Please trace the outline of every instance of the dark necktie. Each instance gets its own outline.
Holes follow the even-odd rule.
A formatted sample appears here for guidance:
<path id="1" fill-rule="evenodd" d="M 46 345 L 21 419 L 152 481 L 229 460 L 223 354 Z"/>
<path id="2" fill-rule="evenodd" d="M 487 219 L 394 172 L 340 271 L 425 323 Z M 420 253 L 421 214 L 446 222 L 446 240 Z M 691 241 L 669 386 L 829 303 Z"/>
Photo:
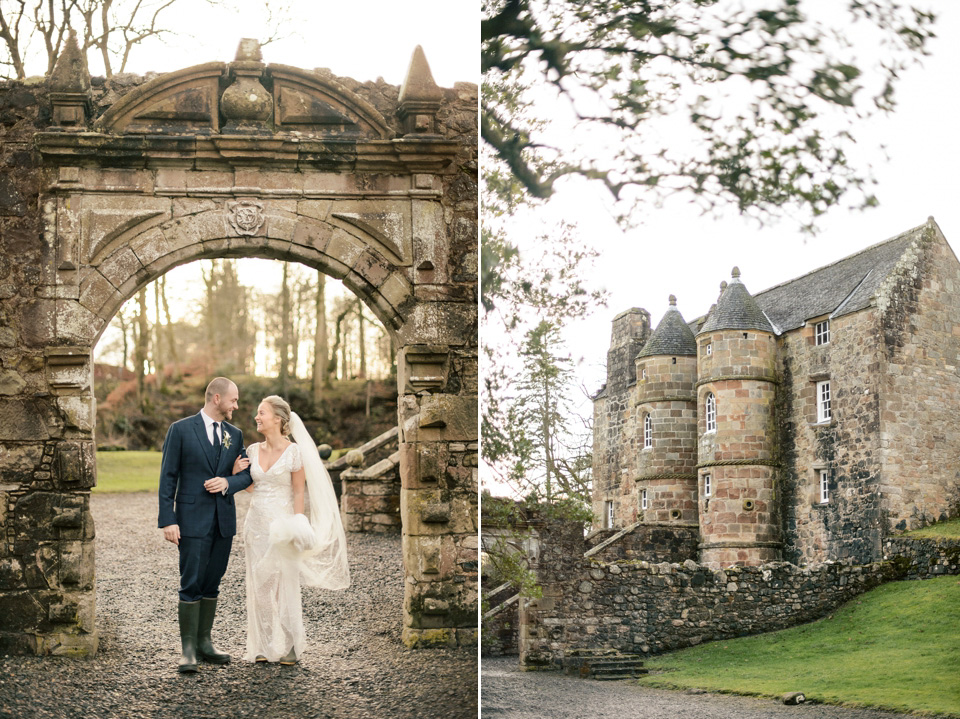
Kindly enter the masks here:
<path id="1" fill-rule="evenodd" d="M 213 422 L 213 446 L 218 455 L 220 450 L 221 444 L 220 437 L 218 431 L 219 422 Z"/>

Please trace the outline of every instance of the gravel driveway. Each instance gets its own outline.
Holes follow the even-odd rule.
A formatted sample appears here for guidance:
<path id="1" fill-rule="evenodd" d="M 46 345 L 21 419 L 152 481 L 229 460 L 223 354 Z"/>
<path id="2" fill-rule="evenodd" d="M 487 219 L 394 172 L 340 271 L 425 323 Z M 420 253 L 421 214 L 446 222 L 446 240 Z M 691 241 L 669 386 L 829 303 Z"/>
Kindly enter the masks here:
<path id="1" fill-rule="evenodd" d="M 156 528 L 156 498 L 154 494 L 93 495 L 92 510 L 96 525 L 98 623 L 101 649 L 92 661 L 26 657 L 0 657 L 0 719 L 115 719 L 174 716 L 178 719 L 211 719 L 243 717 L 312 719 L 326 717 L 349 719 L 392 717 L 472 719 L 477 716 L 477 660 L 475 650 L 406 650 L 400 642 L 403 578 L 400 537 L 347 534 L 353 586 L 341 592 L 304 590 L 304 621 L 310 647 L 298 666 L 255 665 L 240 661 L 245 644 L 244 563 L 242 542 L 238 534 L 224 583 L 213 637 L 219 650 L 232 654 L 234 662 L 224 667 L 204 664 L 196 675 L 178 675 L 179 639 L 177 624 L 177 553 Z M 249 496 L 238 497 L 238 516 L 244 516 Z"/>
<path id="2" fill-rule="evenodd" d="M 774 719 L 782 717 L 797 719 L 901 719 L 910 715 L 870 710 L 853 709 L 811 704 L 788 706 L 773 700 L 714 694 L 671 691 L 647 688 L 625 681 L 598 681 L 567 676 L 552 672 L 522 672 L 515 657 L 484 658 L 482 662 L 482 719 L 528 719 L 534 717 L 554 719 L 621 719 L 635 717 L 650 719 Z"/>

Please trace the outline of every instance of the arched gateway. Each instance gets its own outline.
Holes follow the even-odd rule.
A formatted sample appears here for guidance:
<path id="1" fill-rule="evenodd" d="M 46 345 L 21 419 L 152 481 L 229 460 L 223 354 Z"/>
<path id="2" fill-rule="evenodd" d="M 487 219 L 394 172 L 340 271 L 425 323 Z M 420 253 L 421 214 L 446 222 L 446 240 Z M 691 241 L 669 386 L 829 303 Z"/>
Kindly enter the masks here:
<path id="1" fill-rule="evenodd" d="M 476 641 L 477 578 L 476 494 L 477 416 L 477 182 L 476 85 L 438 88 L 418 47 L 403 87 L 335 79 L 327 73 L 263 64 L 255 41 L 242 41 L 235 62 L 205 64 L 158 77 L 109 102 L 117 87 L 92 87 L 77 46 L 68 46 L 46 86 L 11 85 L 0 90 L 1 152 L 9 173 L 0 180 L 0 503 L 0 652 L 81 655 L 96 651 L 93 527 L 88 494 L 96 479 L 91 352 L 99 336 L 124 301 L 172 267 L 201 258 L 255 256 L 302 262 L 343 280 L 376 314 L 394 336 L 398 350 L 401 504 L 405 575 L 404 640 L 409 646 L 470 644 Z"/>

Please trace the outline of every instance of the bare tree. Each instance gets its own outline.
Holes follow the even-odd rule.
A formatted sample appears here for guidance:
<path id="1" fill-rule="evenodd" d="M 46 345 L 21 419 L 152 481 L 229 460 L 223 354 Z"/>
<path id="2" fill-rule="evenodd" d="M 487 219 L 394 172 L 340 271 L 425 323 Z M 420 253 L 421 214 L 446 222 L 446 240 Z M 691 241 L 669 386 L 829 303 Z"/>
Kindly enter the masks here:
<path id="1" fill-rule="evenodd" d="M 187 28 L 174 27 L 172 8 L 194 6 L 195 0 L 75 0 L 3 0 L 0 4 L 0 38 L 7 57 L 0 56 L 0 65 L 8 68 L 5 76 L 23 80 L 31 56 L 36 57 L 29 49 L 35 36 L 41 36 L 46 57 L 46 74 L 51 72 L 62 48 L 63 42 L 70 28 L 76 30 L 82 51 L 94 50 L 100 54 L 107 77 L 125 71 L 132 52 L 147 40 L 183 33 Z M 289 8 L 285 3 L 265 2 L 257 9 L 264 13 L 259 23 L 263 46 L 289 35 L 287 28 L 292 27 Z M 211 5 L 221 5 L 222 0 L 204 0 Z"/>
<path id="2" fill-rule="evenodd" d="M 285 394 L 289 373 L 291 334 L 291 310 L 289 280 L 289 264 L 284 262 L 282 271 L 280 328 L 281 332 L 279 344 L 279 377 L 281 392 Z"/>
<path id="3" fill-rule="evenodd" d="M 165 327 L 168 346 L 169 357 L 173 366 L 173 377 L 178 379 L 180 375 L 179 366 L 179 359 L 176 340 L 168 301 L 166 293 L 166 276 L 162 276 L 158 281 L 160 297 L 166 319 Z"/>
<path id="4" fill-rule="evenodd" d="M 138 293 L 137 298 L 138 302 L 137 331 L 135 349 L 135 369 L 137 381 L 137 393 L 138 403 L 142 409 L 145 403 L 145 378 L 149 347 L 150 335 L 146 301 L 148 297 L 145 286 Z"/>
<path id="5" fill-rule="evenodd" d="M 312 384 L 312 396 L 315 403 L 321 400 L 324 389 L 330 389 L 330 375 L 328 367 L 328 337 L 326 319 L 326 306 L 325 287 L 326 277 L 322 271 L 317 271 L 317 282 L 315 308 L 315 317 L 316 321 L 314 341 L 314 358 Z"/>

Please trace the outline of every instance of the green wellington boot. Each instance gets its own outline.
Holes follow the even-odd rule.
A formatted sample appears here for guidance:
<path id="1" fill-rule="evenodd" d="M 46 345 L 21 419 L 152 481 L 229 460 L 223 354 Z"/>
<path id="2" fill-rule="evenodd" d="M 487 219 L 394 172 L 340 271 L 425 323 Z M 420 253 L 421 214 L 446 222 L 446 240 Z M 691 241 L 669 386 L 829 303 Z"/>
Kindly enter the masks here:
<path id="1" fill-rule="evenodd" d="M 230 662 L 230 655 L 217 652 L 211 643 L 211 631 L 217 607 L 217 598 L 204 598 L 199 601 L 200 606 L 197 639 L 197 649 L 199 657 L 205 661 L 216 664 L 226 664 Z"/>
<path id="2" fill-rule="evenodd" d="M 197 672 L 197 636 L 200 606 L 200 601 L 188 602 L 180 601 L 178 607 L 178 615 L 182 649 L 182 655 L 178 665 L 178 672 L 183 673 Z"/>
<path id="3" fill-rule="evenodd" d="M 298 663 L 298 659 L 294 647 L 291 647 L 287 654 L 279 659 L 279 664 L 286 666 L 292 666 Z"/>

